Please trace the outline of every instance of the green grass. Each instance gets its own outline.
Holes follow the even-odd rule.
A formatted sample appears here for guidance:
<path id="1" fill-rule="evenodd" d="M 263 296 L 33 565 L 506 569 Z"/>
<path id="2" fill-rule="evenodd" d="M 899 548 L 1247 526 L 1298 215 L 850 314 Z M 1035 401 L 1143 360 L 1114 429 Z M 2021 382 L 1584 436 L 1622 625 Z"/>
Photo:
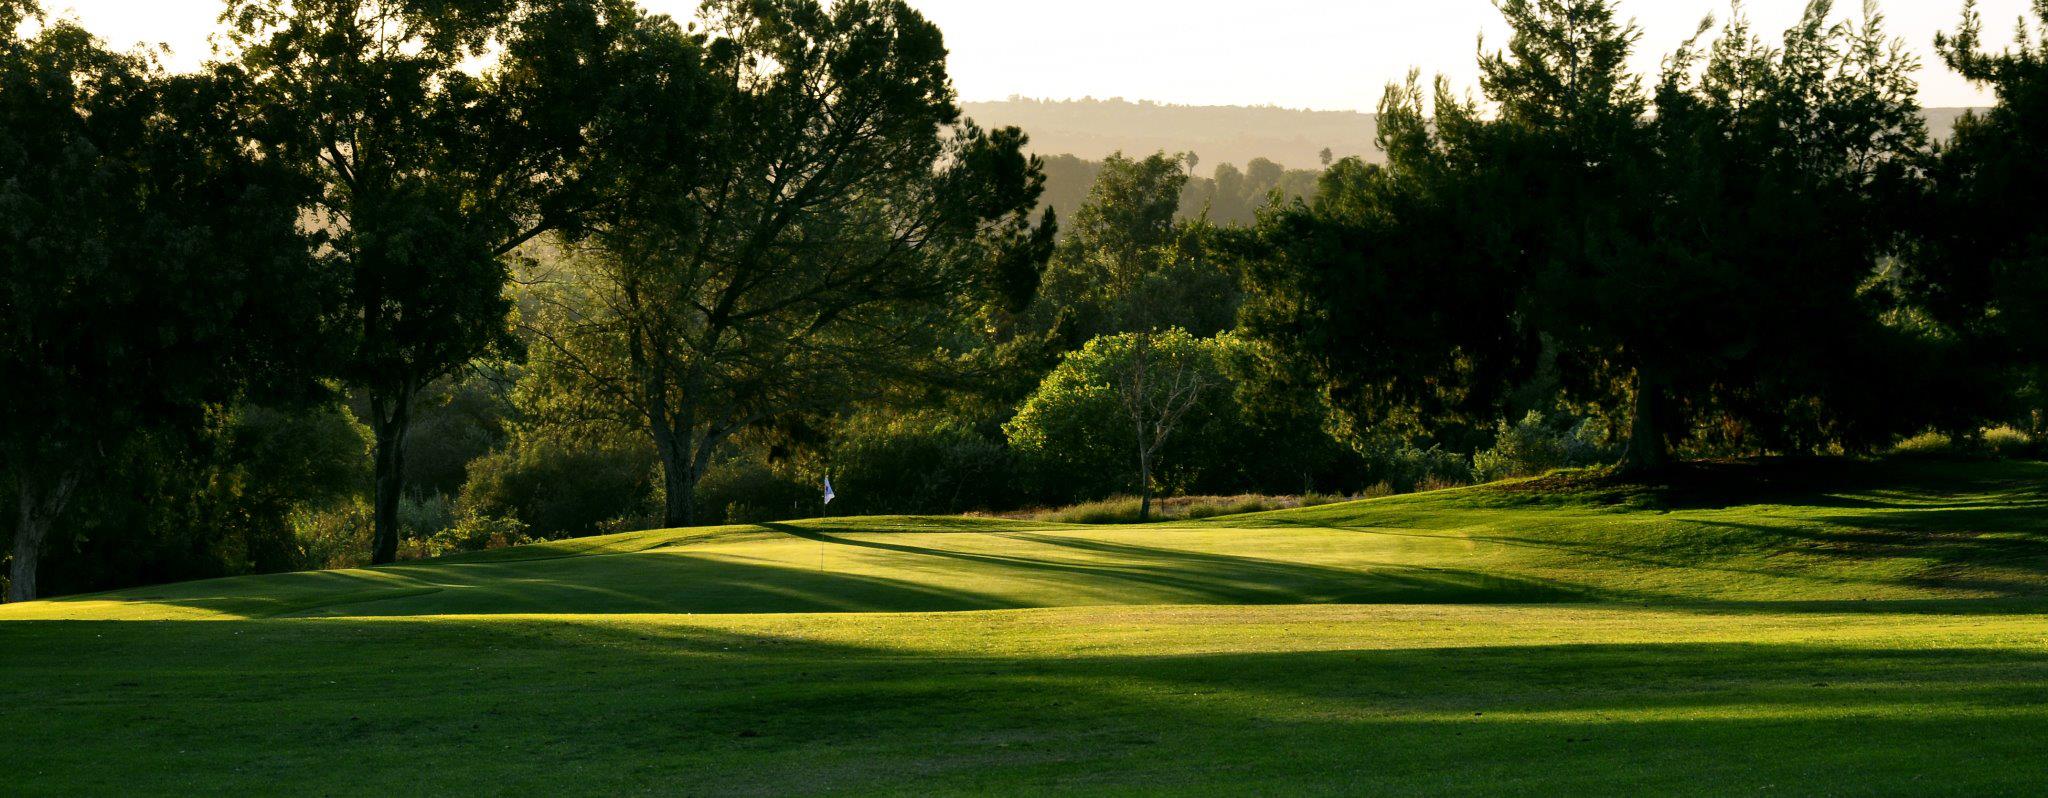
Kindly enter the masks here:
<path id="1" fill-rule="evenodd" d="M 740 794 L 936 792 L 1551 794 L 2039 794 L 2048 784 L 2048 616 L 2048 463 L 1904 463 L 1709 469 L 1673 490 L 1615 488 L 1567 475 L 1509 488 L 1479 488 L 1147 527 L 1092 527 L 981 519 L 860 519 L 621 535 L 377 569 L 199 582 L 0 608 L 0 723 L 10 730 L 6 793 L 583 793 Z"/>

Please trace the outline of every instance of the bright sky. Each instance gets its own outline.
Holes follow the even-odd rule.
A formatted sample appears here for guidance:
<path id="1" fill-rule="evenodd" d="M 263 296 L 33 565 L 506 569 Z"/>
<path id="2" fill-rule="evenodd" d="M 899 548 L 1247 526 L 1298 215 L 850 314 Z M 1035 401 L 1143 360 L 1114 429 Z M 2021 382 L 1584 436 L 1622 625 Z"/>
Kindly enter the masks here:
<path id="1" fill-rule="evenodd" d="M 1117 97 L 1197 105 L 1275 105 L 1294 108 L 1371 110 L 1387 82 L 1399 79 L 1412 67 L 1449 74 L 1459 86 L 1473 86 L 1475 43 L 1483 31 L 1492 45 L 1503 41 L 1503 29 L 1489 0 L 1035 0 L 1029 3 L 1000 3 L 989 0 L 910 0 L 946 32 L 957 87 L 964 99 Z M 53 10 L 71 9 L 91 29 L 113 44 L 160 43 L 173 47 L 175 66 L 195 65 L 207 55 L 221 0 L 43 0 Z M 1891 0 L 1883 3 L 1893 35 L 1903 37 L 1923 59 L 1922 100 L 1928 106 L 1987 105 L 1987 96 L 1951 75 L 1934 58 L 1931 41 L 1937 31 L 1954 29 L 1962 0 Z M 1634 16 L 1645 32 L 1639 68 L 1653 75 L 1660 56 L 1690 35 L 1703 15 L 1727 15 L 1727 0 L 1620 0 L 1624 13 Z M 1744 5 L 1759 30 L 1776 33 L 1795 21 L 1806 0 L 1751 0 Z M 2002 46 L 2030 0 L 1980 0 L 1992 41 Z M 651 9 L 684 17 L 697 6 L 694 0 L 642 0 Z M 1843 13 L 1860 11 L 1858 0 L 1843 0 Z"/>

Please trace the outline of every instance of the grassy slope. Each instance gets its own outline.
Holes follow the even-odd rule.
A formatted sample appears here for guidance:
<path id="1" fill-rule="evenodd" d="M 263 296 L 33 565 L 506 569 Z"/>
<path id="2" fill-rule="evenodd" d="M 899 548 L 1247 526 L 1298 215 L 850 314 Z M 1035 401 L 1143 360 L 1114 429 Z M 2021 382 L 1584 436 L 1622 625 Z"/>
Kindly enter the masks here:
<path id="1" fill-rule="evenodd" d="M 2041 791 L 2040 755 L 2048 740 L 2048 504 L 2048 464 L 1947 465 L 1836 472 L 1819 483 L 1652 493 L 1468 490 L 1161 527 L 1092 529 L 964 519 L 873 519 L 616 536 L 386 569 L 215 581 L 0 608 L 0 723 L 11 730 L 10 792 L 320 791 L 346 793 L 567 790 L 732 793 L 887 790 L 907 775 L 938 791 L 1183 792 L 1196 787 L 1268 792 L 1747 791 L 1980 794 Z"/>

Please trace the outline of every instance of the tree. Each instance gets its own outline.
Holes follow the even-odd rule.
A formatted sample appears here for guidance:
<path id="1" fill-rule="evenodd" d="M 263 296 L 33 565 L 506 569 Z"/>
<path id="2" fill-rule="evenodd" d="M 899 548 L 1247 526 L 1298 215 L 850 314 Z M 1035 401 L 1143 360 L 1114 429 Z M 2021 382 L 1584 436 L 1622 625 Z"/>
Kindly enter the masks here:
<path id="1" fill-rule="evenodd" d="M 1207 457 L 1197 455 L 1210 440 L 1243 441 L 1232 429 L 1238 420 L 1227 361 L 1242 355 L 1245 342 L 1228 335 L 1200 340 L 1179 328 L 1153 333 L 1126 333 L 1098 338 L 1062 360 L 1004 428 L 1013 448 L 1037 467 L 1052 499 L 1099 498 L 1108 490 L 1134 489 L 1141 497 L 1141 521 L 1148 519 L 1152 496 L 1158 484 L 1185 485 L 1201 480 L 1203 472 L 1220 470 L 1228 456 L 1219 446 Z"/>
<path id="2" fill-rule="evenodd" d="M 1527 238 L 1514 207 L 1517 187 L 1491 158 L 1495 128 L 1438 80 L 1432 118 L 1425 108 L 1430 97 L 1414 74 L 1406 82 L 1390 85 L 1378 111 L 1384 168 L 1346 157 L 1324 173 L 1314 200 L 1270 209 L 1250 232 L 1226 236 L 1223 249 L 1242 262 L 1248 288 L 1239 328 L 1275 354 L 1275 368 L 1319 387 L 1336 436 L 1361 454 L 1378 449 L 1391 439 L 1468 448 L 1505 412 L 1516 388 L 1533 377 L 1544 346 L 1522 306 L 1530 272 L 1522 256 Z"/>
<path id="3" fill-rule="evenodd" d="M 1637 258 L 1647 233 L 1643 212 L 1655 199 L 1646 176 L 1655 164 L 1645 121 L 1648 98 L 1627 64 L 1641 33 L 1632 23 L 1622 23 L 1609 0 L 1505 0 L 1497 5 L 1512 30 L 1506 49 L 1480 57 L 1481 84 L 1486 98 L 1500 109 L 1481 152 L 1481 168 L 1495 172 L 1512 193 L 1502 195 L 1520 245 L 1517 271 L 1533 290 L 1524 306 L 1536 328 L 1573 337 L 1561 343 L 1581 372 L 1627 379 L 1632 402 L 1628 439 L 1621 470 L 1657 470 L 1669 460 L 1666 430 L 1661 417 L 1669 376 L 1647 358 L 1630 359 L 1642 344 L 1598 322 L 1637 314 L 1644 292 L 1625 290 L 1666 267 Z"/>
<path id="4" fill-rule="evenodd" d="M 1050 224 L 1033 229 L 1029 216 L 1043 179 L 1016 129 L 986 131 L 959 117 L 938 28 L 897 0 L 847 0 L 827 7 L 813 0 L 717 0 L 702 9 L 717 91 L 705 104 L 697 155 L 631 175 L 627 203 L 603 217 L 588 245 L 574 246 L 562 267 L 544 273 L 528 328 L 541 344 L 535 365 L 578 405 L 567 412 L 631 423 L 648 432 L 663 465 L 668 525 L 695 523 L 695 488 L 722 446 L 743 431 L 802 413 L 834 411 L 901 381 L 926 378 L 945 359 L 945 335 L 976 307 L 1029 295 L 1050 239 Z"/>
<path id="5" fill-rule="evenodd" d="M 1625 62 L 1637 35 L 1599 0 L 1545 0 L 1501 5 L 1516 33 L 1506 52 L 1481 59 L 1487 97 L 1501 107 L 1490 161 L 1528 201 L 1514 206 L 1530 284 L 1523 307 L 1553 347 L 1566 393 L 1594 405 L 1626 400 L 1628 424 L 1619 471 L 1655 472 L 1669 463 L 1671 442 L 1694 436 L 1700 422 L 1719 419 L 1732 446 L 1810 452 L 1831 444 L 1871 446 L 1895 417 L 1867 398 L 1883 390 L 1870 376 L 1917 357 L 1917 341 L 1879 323 L 1879 308 L 1863 295 L 1885 257 L 1896 252 L 1899 198 L 1908 196 L 1924 137 L 1910 55 L 1887 35 L 1873 3 L 1858 23 L 1831 23 L 1832 3 L 1814 0 L 1777 49 L 1761 43 L 1738 14 L 1704 54 L 1691 42 L 1671 58 L 1650 104 Z"/>
<path id="6" fill-rule="evenodd" d="M 1755 450 L 1816 451 L 1836 443 L 1854 448 L 1887 442 L 1910 402 L 1876 396 L 1912 385 L 1906 378 L 1925 347 L 1910 331 L 1886 325 L 1866 290 L 1900 245 L 1901 209 L 1915 190 L 1926 136 L 1911 75 L 1917 66 L 1901 44 L 1888 38 L 1873 3 L 1858 22 L 1830 23 L 1831 4 L 1815 1 L 1776 49 L 1758 40 L 1738 13 L 1704 54 L 1690 44 L 1673 57 L 1657 89 L 1651 132 L 1655 153 L 1642 177 L 1651 212 L 1624 255 L 1635 264 L 1590 287 L 1627 303 L 1587 309 L 1607 340 L 1578 339 L 1603 356 L 1651 375 L 1661 390 L 1638 400 L 1663 436 L 1683 437 L 1709 419 L 1742 431 L 1727 442 Z"/>
<path id="7" fill-rule="evenodd" d="M 1115 154 L 1103 163 L 1086 204 L 1071 215 L 1065 237 L 1051 255 L 1033 314 L 1037 326 L 1055 333 L 1063 349 L 1072 350 L 1101 335 L 1178 325 L 1210 334 L 1228 325 L 1234 303 L 1215 301 L 1216 289 L 1228 289 L 1227 281 L 1195 273 L 1213 262 L 1176 256 L 1198 254 L 1197 249 L 1179 247 L 1195 228 L 1175 220 L 1189 176 L 1184 169 L 1185 157 L 1159 153 L 1139 160 Z M 1183 299 L 1187 293 L 1197 293 L 1206 301 Z"/>
<path id="8" fill-rule="evenodd" d="M 1943 60 L 1955 73 L 1996 91 L 1997 105 L 1980 114 L 1972 112 L 1958 122 L 1953 139 L 1939 151 L 1933 166 L 1928 211 L 1918 228 L 1919 247 L 1910 262 L 1909 293 L 1915 303 L 1964 341 L 1976 360 L 1995 370 L 2016 371 L 2030 384 L 2036 429 L 2048 418 L 2048 222 L 2039 211 L 2039 188 L 2048 182 L 2048 166 L 2040 155 L 2048 150 L 2048 8 L 2036 3 L 2031 37 L 2023 20 L 2018 44 L 1994 54 L 1983 50 L 1981 17 L 1974 2 L 1966 2 L 1958 30 L 1937 40 Z M 2011 413 L 2008 408 L 1981 408 L 1997 416 Z"/>
<path id="9" fill-rule="evenodd" d="M 221 68 L 257 87 L 240 112 L 252 121 L 252 142 L 267 160 L 292 166 L 313 186 L 307 210 L 313 246 L 332 267 L 347 275 L 354 334 L 345 376 L 366 395 L 376 442 L 373 563 L 387 563 L 396 557 L 406 458 L 404 445 L 416 398 L 425 387 L 487 353 L 509 348 L 506 259 L 549 231 L 578 228 L 585 215 L 612 198 L 619 164 L 635 159 L 667 157 L 667 138 L 685 129 L 691 93 L 701 82 L 694 43 L 664 18 L 648 17 L 626 0 L 460 0 L 421 4 L 399 0 L 232 0 L 225 15 L 237 59 Z"/>
<path id="10" fill-rule="evenodd" d="M 0 416 L 0 470 L 14 485 L 16 515 L 6 599 L 19 602 L 39 595 L 38 568 L 50 532 L 78 492 L 115 455 L 148 434 L 183 435 L 204 426 L 209 409 L 243 396 L 308 397 L 313 393 L 303 366 L 319 362 L 314 351 L 327 296 L 295 232 L 294 188 L 288 177 L 235 146 L 230 112 L 238 84 L 204 76 L 168 76 L 145 56 L 111 52 L 71 22 L 45 20 L 32 38 L 16 38 L 21 21 L 41 18 L 34 4 L 0 0 L 0 385 Z"/>

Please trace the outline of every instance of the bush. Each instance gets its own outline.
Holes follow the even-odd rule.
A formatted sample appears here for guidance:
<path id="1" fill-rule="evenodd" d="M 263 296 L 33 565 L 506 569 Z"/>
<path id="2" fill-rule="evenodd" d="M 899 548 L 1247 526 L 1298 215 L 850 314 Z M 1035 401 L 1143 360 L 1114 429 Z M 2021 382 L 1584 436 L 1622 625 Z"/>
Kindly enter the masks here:
<path id="1" fill-rule="evenodd" d="M 429 537 L 407 540 L 401 548 L 400 557 L 407 560 L 426 559 L 456 554 L 526 545 L 540 541 L 528 534 L 526 525 L 517 519 L 501 517 L 469 516 Z"/>
<path id="2" fill-rule="evenodd" d="M 1346 501 L 1346 497 L 1323 494 L 1313 494 L 1299 497 L 1245 495 L 1229 497 L 1179 497 L 1154 500 L 1153 521 L 1194 520 L 1302 507 L 1308 507 Z M 1137 524 L 1142 499 L 1126 496 L 1118 497 L 1029 514 L 1031 519 L 1056 523 L 1092 525 Z"/>
<path id="3" fill-rule="evenodd" d="M 511 519 L 523 524 L 530 535 L 549 539 L 597 534 L 616 519 L 651 515 L 653 506 L 656 458 L 648 445 L 634 434 L 580 434 L 565 430 L 524 433 L 515 437 L 509 447 L 488 454 L 470 465 L 467 481 L 454 509 L 462 519 Z"/>
<path id="4" fill-rule="evenodd" d="M 1383 486 L 1389 494 L 1411 493 L 1421 489 L 1437 489 L 1471 484 L 1473 480 L 1473 462 L 1465 456 L 1433 446 L 1426 450 L 1406 443 L 1369 448 L 1363 451 L 1369 480 Z"/>
<path id="5" fill-rule="evenodd" d="M 360 567 L 369 563 L 372 545 L 373 517 L 372 509 L 365 499 L 358 497 L 339 505 L 325 509 L 302 508 L 293 512 L 290 519 L 297 555 L 293 570 L 323 570 Z"/>
<path id="6" fill-rule="evenodd" d="M 711 467 L 698 484 L 695 496 L 700 522 L 709 524 L 726 523 L 756 523 L 815 517 L 821 514 L 821 488 L 788 466 L 779 467 L 771 462 L 766 452 L 756 447 L 743 447 Z"/>
<path id="7" fill-rule="evenodd" d="M 1100 337 L 1068 355 L 1042 382 L 1004 429 L 1040 502 L 1065 502 L 1137 490 L 1136 435 L 1119 387 L 1138 362 L 1138 335 Z M 1179 329 L 1150 338 L 1147 372 L 1161 372 L 1152 382 L 1164 383 L 1163 372 L 1184 367 L 1194 369 L 1207 386 L 1157 456 L 1153 472 L 1157 492 L 1171 494 L 1214 483 L 1216 476 L 1234 474 L 1235 443 L 1251 439 L 1234 399 L 1235 387 L 1224 365 L 1234 350 L 1247 345 L 1231 335 L 1201 340 Z"/>
<path id="8" fill-rule="evenodd" d="M 1951 454 L 1954 450 L 1953 441 L 1949 435 L 1933 431 L 1928 431 L 1901 441 L 1893 447 L 1893 454 L 1909 456 L 1926 456 Z"/>
<path id="9" fill-rule="evenodd" d="M 1121 524 L 1136 524 L 1142 502 L 1138 497 L 1120 496 L 1102 500 L 1080 504 L 1065 508 L 1035 514 L 1033 519 L 1056 523 L 1098 525 Z"/>
<path id="10" fill-rule="evenodd" d="M 832 475 L 839 498 L 833 506 L 835 514 L 862 515 L 893 514 L 956 514 L 979 509 L 999 509 L 1017 502 L 1012 454 L 1004 445 L 980 434 L 966 421 L 940 412 L 926 411 L 893 416 L 877 413 L 858 414 L 846 421 L 831 448 Z"/>
<path id="11" fill-rule="evenodd" d="M 403 496 L 400 501 L 398 511 L 401 533 L 404 538 L 423 539 L 430 538 L 455 526 L 459 519 L 453 502 L 444 494 L 436 493 L 421 497 L 410 495 Z"/>
<path id="12" fill-rule="evenodd" d="M 1492 482 L 1511 478 L 1541 475 L 1557 469 L 1589 466 L 1610 460 L 1614 453 L 1603 442 L 1608 436 L 1605 424 L 1594 419 L 1582 419 L 1565 414 L 1547 415 L 1532 411 L 1516 424 L 1500 423 L 1494 448 L 1475 454 L 1473 462 L 1473 477 L 1480 482 Z"/>
<path id="13" fill-rule="evenodd" d="M 2035 451 L 2035 440 L 2027 433 L 2010 426 L 2002 426 L 1985 431 L 1983 438 L 1984 447 L 1993 455 L 2003 458 L 2019 458 L 2029 456 Z"/>

